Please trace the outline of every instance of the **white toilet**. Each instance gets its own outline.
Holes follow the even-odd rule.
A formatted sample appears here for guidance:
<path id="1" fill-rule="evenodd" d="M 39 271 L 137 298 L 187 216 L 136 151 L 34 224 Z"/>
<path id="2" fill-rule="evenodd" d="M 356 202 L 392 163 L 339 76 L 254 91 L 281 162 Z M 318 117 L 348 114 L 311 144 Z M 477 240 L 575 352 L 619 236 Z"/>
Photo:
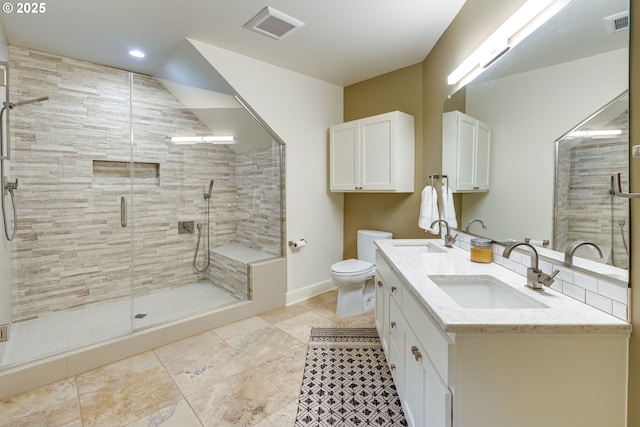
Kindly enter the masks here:
<path id="1" fill-rule="evenodd" d="M 354 316 L 369 310 L 375 306 L 375 290 L 374 286 L 375 264 L 375 248 L 374 239 L 391 239 L 393 234 L 389 232 L 370 230 L 358 230 L 357 249 L 358 259 L 350 259 L 334 263 L 331 267 L 332 280 L 338 289 L 337 314 L 341 316 Z"/>

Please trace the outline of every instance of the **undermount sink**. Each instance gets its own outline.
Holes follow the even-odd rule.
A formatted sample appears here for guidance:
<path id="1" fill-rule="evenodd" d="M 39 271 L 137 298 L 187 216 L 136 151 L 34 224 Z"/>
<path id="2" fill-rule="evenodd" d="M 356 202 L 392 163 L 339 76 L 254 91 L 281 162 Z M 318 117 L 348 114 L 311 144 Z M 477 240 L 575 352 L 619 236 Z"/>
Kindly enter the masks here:
<path id="1" fill-rule="evenodd" d="M 430 275 L 428 277 L 459 305 L 464 308 L 487 308 L 492 309 L 505 308 L 512 309 L 535 308 L 549 308 L 546 305 L 522 293 L 494 277 L 487 275 Z"/>
<path id="2" fill-rule="evenodd" d="M 408 252 L 417 253 L 446 253 L 447 251 L 439 247 L 432 243 L 426 242 L 392 242 L 395 249 Z"/>

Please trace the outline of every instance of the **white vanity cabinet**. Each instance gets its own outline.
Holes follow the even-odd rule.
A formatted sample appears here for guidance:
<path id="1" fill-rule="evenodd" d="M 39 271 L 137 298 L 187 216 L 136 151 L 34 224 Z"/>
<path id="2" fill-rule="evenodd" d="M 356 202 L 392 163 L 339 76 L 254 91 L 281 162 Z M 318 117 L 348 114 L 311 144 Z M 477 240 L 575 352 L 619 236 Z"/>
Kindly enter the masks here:
<path id="1" fill-rule="evenodd" d="M 336 192 L 355 192 L 359 191 L 380 192 L 414 192 L 414 153 L 415 149 L 414 122 L 413 116 L 399 111 L 395 111 L 379 115 L 335 125 L 330 128 L 330 190 Z"/>
<path id="2" fill-rule="evenodd" d="M 481 192 L 489 190 L 491 133 L 490 127 L 476 119 L 459 111 L 443 113 L 442 172 L 449 178 L 449 185 L 453 192 Z"/>
<path id="3" fill-rule="evenodd" d="M 442 351 L 446 352 L 444 369 L 446 378 L 449 354 L 452 354 L 452 342 L 445 336 L 441 335 L 426 314 L 422 312 L 414 298 L 409 292 L 398 275 L 384 258 L 377 254 L 376 261 L 378 272 L 377 281 L 385 299 L 376 308 L 376 326 L 381 337 L 387 358 L 409 427 L 450 427 L 452 423 L 451 393 L 446 382 L 438 371 L 435 364 L 442 359 Z M 436 346 L 431 345 L 430 339 L 436 339 Z"/>
<path id="4" fill-rule="evenodd" d="M 376 256 L 377 279 L 385 296 L 376 307 L 376 325 L 385 345 L 385 352 L 408 425 L 415 427 L 523 427 L 558 426 L 569 427 L 626 426 L 626 388 L 628 348 L 628 333 L 595 332 L 589 327 L 552 331 L 536 332 L 537 327 L 522 327 L 516 324 L 498 325 L 500 332 L 492 332 L 492 324 L 474 320 L 473 315 L 484 316 L 479 309 L 471 310 L 465 324 L 452 325 L 456 332 L 447 332 L 433 313 L 434 308 L 423 301 L 411 283 L 405 281 L 405 275 L 378 250 Z"/>

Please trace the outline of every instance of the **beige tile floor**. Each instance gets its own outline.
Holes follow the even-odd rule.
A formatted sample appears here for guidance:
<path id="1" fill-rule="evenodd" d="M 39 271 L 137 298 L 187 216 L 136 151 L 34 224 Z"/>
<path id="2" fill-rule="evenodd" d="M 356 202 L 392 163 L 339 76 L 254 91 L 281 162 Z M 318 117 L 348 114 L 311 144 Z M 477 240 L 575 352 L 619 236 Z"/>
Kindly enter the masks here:
<path id="1" fill-rule="evenodd" d="M 293 426 L 311 327 L 374 327 L 374 315 L 372 311 L 359 316 L 341 318 L 335 314 L 337 291 L 332 291 L 294 305 L 277 309 L 182 340 L 8 399 L 0 402 L 0 427 L 41 426 L 87 427 L 96 426 L 252 426 L 267 427 Z"/>

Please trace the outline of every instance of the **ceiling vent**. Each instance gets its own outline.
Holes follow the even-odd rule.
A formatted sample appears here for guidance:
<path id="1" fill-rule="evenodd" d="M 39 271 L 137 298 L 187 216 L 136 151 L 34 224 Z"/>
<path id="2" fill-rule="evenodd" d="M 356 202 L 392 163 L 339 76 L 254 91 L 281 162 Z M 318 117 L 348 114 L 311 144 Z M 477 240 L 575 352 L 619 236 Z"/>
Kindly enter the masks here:
<path id="1" fill-rule="evenodd" d="M 604 18 L 605 28 L 607 33 L 612 33 L 623 30 L 628 29 L 629 25 L 629 10 L 612 15 L 608 16 Z"/>
<path id="2" fill-rule="evenodd" d="M 245 27 L 261 33 L 270 37 L 277 39 L 281 39 L 300 27 L 304 25 L 304 23 L 279 11 L 270 7 L 266 7 L 248 22 L 245 25 Z"/>

